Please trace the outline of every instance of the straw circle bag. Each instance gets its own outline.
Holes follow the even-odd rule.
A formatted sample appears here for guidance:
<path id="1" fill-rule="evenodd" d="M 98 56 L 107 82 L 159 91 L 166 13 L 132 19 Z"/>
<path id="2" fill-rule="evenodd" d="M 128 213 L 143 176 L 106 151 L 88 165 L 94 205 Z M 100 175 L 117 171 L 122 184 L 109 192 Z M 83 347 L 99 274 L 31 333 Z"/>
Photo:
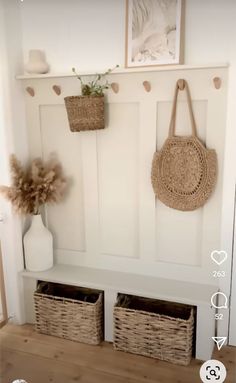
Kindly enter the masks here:
<path id="1" fill-rule="evenodd" d="M 204 205 L 204 204 L 210 196 L 215 186 L 217 174 L 217 158 L 215 150 L 211 149 L 207 149 L 197 136 L 196 126 L 192 106 L 190 92 L 187 82 L 184 80 L 183 84 L 186 91 L 192 129 L 192 135 L 188 136 L 175 136 L 176 115 L 177 101 L 179 88 L 178 81 L 176 85 L 171 118 L 169 129 L 169 135 L 160 151 L 155 153 L 153 158 L 151 175 L 152 185 L 156 196 L 168 207 L 183 211 L 189 211 L 194 210 Z"/>

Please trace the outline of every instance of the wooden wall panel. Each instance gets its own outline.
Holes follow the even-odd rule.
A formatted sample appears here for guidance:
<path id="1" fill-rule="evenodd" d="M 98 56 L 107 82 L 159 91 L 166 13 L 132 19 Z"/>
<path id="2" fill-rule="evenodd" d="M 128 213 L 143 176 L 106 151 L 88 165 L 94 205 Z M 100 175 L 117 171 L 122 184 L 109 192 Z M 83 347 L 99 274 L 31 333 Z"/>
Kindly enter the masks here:
<path id="1" fill-rule="evenodd" d="M 78 94 L 78 82 L 72 77 L 25 80 L 24 87 L 31 86 L 35 88 L 35 97 L 26 96 L 27 117 L 30 153 L 32 157 L 42 155 L 46 158 L 50 152 L 56 152 L 71 182 L 68 195 L 63 203 L 47 209 L 48 224 L 54 235 L 55 253 L 58 262 L 152 275 L 165 278 L 203 283 L 218 284 L 212 277 L 212 263 L 209 254 L 220 246 L 221 212 L 223 177 L 224 144 L 226 125 L 227 67 L 182 70 L 156 70 L 145 72 L 111 74 L 108 80 L 119 83 L 119 93 L 108 90 L 106 95 L 107 111 L 107 126 L 105 130 L 89 132 L 70 133 L 63 97 Z M 216 148 L 219 164 L 217 186 L 212 196 L 203 208 L 193 212 L 181 212 L 170 209 L 155 199 L 150 180 L 152 157 L 156 148 L 160 149 L 167 136 L 173 95 L 176 81 L 180 78 L 185 78 L 189 83 L 200 138 L 211 148 Z M 185 92 L 180 92 L 177 119 L 177 134 L 190 134 Z M 216 90 L 212 81 L 215 76 L 222 78 L 222 87 Z M 52 87 L 56 82 L 61 87 L 62 93 L 59 97 L 52 91 Z M 146 92 L 143 86 L 143 80 L 151 82 L 151 92 Z"/>
<path id="2" fill-rule="evenodd" d="M 42 105 L 40 108 L 41 134 L 43 156 L 47 159 L 51 153 L 55 153 L 63 166 L 64 172 L 68 179 L 68 192 L 65 199 L 61 203 L 54 206 L 48 206 L 47 211 L 47 218 L 49 227 L 53 234 L 54 238 L 54 244 L 56 248 L 81 251 L 86 251 L 84 227 L 84 209 L 83 186 L 83 177 L 81 151 L 81 144 L 80 135 L 72 134 L 69 130 L 65 113 L 65 109 L 63 105 Z"/>
<path id="3" fill-rule="evenodd" d="M 139 159 L 138 152 L 139 130 L 139 107 L 137 103 L 111 103 L 109 106 L 109 128 L 103 131 L 97 132 L 98 176 L 98 182 L 100 229 L 100 252 L 104 254 L 133 257 L 138 257 L 138 215 L 139 211 L 138 190 L 138 167 Z"/>
<path id="4" fill-rule="evenodd" d="M 202 225 L 203 213 L 201 208 L 194 212 L 188 212 L 174 211 L 163 204 L 159 200 L 156 203 L 156 260 L 158 261 L 176 264 L 181 264 L 195 266 L 201 266 L 201 258 L 199 255 L 201 254 L 202 238 Z"/>

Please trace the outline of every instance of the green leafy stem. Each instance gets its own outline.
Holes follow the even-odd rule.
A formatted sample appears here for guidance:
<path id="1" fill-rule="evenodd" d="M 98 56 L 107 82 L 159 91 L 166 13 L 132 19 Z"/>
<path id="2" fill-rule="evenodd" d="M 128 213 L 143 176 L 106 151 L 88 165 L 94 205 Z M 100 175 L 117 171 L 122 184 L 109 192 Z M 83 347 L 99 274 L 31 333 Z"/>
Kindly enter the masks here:
<path id="1" fill-rule="evenodd" d="M 111 84 L 106 80 L 105 83 L 101 81 L 103 81 L 107 75 L 108 75 L 114 70 L 120 66 L 118 65 L 117 65 L 113 68 L 108 69 L 106 72 L 96 74 L 94 80 L 90 81 L 86 83 L 83 82 L 82 76 L 77 73 L 75 68 L 71 68 L 73 72 L 79 80 L 81 84 L 81 91 L 83 96 L 103 96 L 104 94 L 104 90 L 109 88 Z"/>

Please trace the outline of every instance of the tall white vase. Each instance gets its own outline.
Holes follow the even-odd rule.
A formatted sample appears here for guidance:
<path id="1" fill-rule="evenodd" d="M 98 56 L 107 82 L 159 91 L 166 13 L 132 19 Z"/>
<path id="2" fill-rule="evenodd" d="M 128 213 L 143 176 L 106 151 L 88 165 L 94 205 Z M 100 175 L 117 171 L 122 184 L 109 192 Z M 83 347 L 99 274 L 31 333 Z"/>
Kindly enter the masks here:
<path id="1" fill-rule="evenodd" d="M 31 225 L 29 229 L 26 233 L 23 240 L 24 245 L 25 261 L 25 265 L 27 270 L 36 272 L 39 271 L 43 271 L 49 269 L 53 266 L 53 238 L 51 232 L 44 226 L 41 215 L 32 215 L 32 221 Z"/>

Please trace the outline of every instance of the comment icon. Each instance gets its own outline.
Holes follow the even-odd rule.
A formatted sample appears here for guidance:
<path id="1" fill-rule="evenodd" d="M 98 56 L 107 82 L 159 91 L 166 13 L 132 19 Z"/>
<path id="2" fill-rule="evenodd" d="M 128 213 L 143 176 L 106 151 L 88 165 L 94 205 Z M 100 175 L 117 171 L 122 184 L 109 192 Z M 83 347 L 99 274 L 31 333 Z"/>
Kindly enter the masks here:
<path id="1" fill-rule="evenodd" d="M 223 293 L 221 292 L 217 292 L 213 294 L 211 298 L 211 304 L 214 308 L 219 309 L 227 309 L 228 307 L 228 300 L 227 296 Z"/>

